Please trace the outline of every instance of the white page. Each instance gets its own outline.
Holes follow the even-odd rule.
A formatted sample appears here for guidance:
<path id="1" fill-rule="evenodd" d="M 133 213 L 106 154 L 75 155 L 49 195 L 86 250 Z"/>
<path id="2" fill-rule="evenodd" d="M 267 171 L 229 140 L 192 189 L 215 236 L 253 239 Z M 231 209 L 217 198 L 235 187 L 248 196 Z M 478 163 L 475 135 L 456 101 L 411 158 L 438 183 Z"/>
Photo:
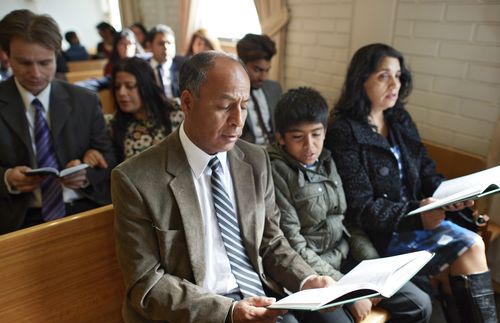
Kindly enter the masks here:
<path id="1" fill-rule="evenodd" d="M 434 192 L 433 197 L 437 199 L 442 199 L 448 196 L 467 189 L 474 187 L 480 192 L 487 188 L 491 184 L 495 184 L 500 187 L 500 166 L 496 166 L 473 174 L 467 175 L 453 179 L 449 180 L 443 181 L 436 191 Z"/>

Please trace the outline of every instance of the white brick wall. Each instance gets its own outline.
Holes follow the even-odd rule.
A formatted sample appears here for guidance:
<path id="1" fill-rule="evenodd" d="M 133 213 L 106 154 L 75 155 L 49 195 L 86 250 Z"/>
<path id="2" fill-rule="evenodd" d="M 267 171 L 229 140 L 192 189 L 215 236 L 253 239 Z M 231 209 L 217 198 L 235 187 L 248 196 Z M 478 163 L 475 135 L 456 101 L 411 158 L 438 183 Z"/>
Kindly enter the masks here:
<path id="1" fill-rule="evenodd" d="M 414 90 L 407 107 L 414 117 L 423 138 L 484 156 L 488 154 L 492 133 L 500 111 L 500 1 L 454 0 L 398 0 L 395 12 L 391 45 L 402 52 L 406 57 L 414 76 Z M 338 98 L 347 65 L 351 55 L 349 49 L 352 42 L 352 24 L 357 13 L 353 10 L 355 1 L 332 0 L 328 1 L 312 0 L 289 0 L 291 22 L 287 37 L 287 50 L 285 58 L 285 89 L 301 85 L 312 86 L 320 90 L 331 104 Z M 381 3 L 373 1 L 373 7 Z"/>
<path id="2" fill-rule="evenodd" d="M 179 35 L 180 31 L 180 1 L 176 0 L 138 0 L 140 3 L 144 18 L 144 22 L 143 22 L 148 30 L 157 24 L 165 24 L 171 27 L 176 35 Z M 183 54 L 184 49 L 179 47 L 180 41 L 179 37 L 176 37 L 176 47 L 177 53 Z"/>
<path id="3" fill-rule="evenodd" d="M 288 2 L 290 13 L 290 23 L 287 31 L 285 61 L 285 89 L 300 86 L 310 86 L 315 88 L 323 94 L 331 105 L 334 99 L 338 98 L 344 77 L 349 55 L 352 8 L 352 1 L 332 0 L 328 1 L 322 0 L 294 0 Z"/>
<path id="4" fill-rule="evenodd" d="M 394 20 L 385 40 L 403 53 L 412 69 L 415 83 L 414 90 L 407 107 L 416 121 L 423 138 L 481 155 L 487 155 L 494 126 L 500 111 L 500 0 L 397 0 L 395 7 L 386 8 L 392 13 Z M 380 5 L 391 5 L 390 0 L 381 1 L 351 0 L 288 0 L 290 19 L 287 31 L 285 55 L 284 89 L 300 86 L 311 86 L 319 90 L 327 99 L 330 105 L 338 98 L 350 57 L 355 35 L 353 23 L 360 15 L 355 9 L 357 5 L 374 6 L 367 11 L 380 12 Z M 179 33 L 180 0 L 139 0 L 146 19 L 145 24 L 149 27 L 157 23 L 166 23 Z M 372 42 L 382 41 L 376 37 Z"/>
<path id="5" fill-rule="evenodd" d="M 402 26 L 403 32 L 396 32 L 394 46 L 405 54 L 415 77 L 415 90 L 410 99 L 410 111 L 418 115 L 416 120 L 424 138 L 484 156 L 488 153 L 491 139 L 500 108 L 500 1 L 479 2 L 475 1 L 442 0 L 431 3 L 426 1 L 400 2 L 397 14 L 397 26 Z"/>

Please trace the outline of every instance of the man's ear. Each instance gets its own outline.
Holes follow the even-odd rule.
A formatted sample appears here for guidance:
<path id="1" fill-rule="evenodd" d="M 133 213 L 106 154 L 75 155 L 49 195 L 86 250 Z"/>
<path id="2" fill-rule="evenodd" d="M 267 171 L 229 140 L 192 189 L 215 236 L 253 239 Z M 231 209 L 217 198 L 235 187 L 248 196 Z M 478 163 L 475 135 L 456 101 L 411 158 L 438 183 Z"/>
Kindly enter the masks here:
<path id="1" fill-rule="evenodd" d="M 183 90 L 180 96 L 181 106 L 181 110 L 186 113 L 188 113 L 191 111 L 192 111 L 194 104 L 194 98 L 191 92 L 187 90 Z"/>

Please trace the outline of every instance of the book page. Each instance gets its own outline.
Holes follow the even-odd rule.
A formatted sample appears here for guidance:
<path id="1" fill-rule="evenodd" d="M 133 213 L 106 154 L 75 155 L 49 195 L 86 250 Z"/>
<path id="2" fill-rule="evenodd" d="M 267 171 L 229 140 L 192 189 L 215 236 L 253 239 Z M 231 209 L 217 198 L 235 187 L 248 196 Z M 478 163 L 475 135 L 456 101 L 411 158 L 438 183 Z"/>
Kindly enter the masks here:
<path id="1" fill-rule="evenodd" d="M 363 298 L 374 297 L 380 294 L 385 297 L 390 297 L 405 283 L 410 279 L 432 258 L 433 254 L 426 251 L 419 251 L 406 254 L 395 256 L 362 261 L 361 263 L 348 273 L 333 286 L 325 288 L 309 289 L 301 291 L 286 297 L 266 308 L 274 309 L 316 310 L 354 301 Z"/>
<path id="2" fill-rule="evenodd" d="M 355 284 L 358 288 L 369 288 L 378 291 L 383 297 L 390 297 L 409 279 L 415 275 L 429 260 L 433 255 L 426 251 L 419 251 L 410 253 L 389 257 L 375 259 L 365 260 L 339 280 L 339 285 L 351 285 Z"/>
<path id="3" fill-rule="evenodd" d="M 477 191 L 481 192 L 486 189 L 489 185 L 494 184 L 500 187 L 500 166 L 496 166 L 473 174 L 467 175 L 453 179 L 449 180 L 443 181 L 436 191 L 434 192 L 433 197 L 437 199 L 442 199 L 450 195 L 455 194 L 464 190 L 474 187 Z"/>
<path id="4" fill-rule="evenodd" d="M 89 167 L 87 164 L 83 163 L 82 164 L 64 169 L 60 171 L 59 176 L 62 177 L 72 174 L 81 170 Z"/>

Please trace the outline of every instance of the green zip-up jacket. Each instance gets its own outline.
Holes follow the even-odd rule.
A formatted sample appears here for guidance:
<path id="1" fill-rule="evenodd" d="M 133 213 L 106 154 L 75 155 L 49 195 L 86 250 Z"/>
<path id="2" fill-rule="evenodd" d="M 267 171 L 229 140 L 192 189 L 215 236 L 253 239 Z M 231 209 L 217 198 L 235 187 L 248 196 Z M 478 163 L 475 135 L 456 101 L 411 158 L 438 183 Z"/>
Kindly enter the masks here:
<path id="1" fill-rule="evenodd" d="M 357 261 L 378 257 L 378 254 L 369 239 L 360 228 L 349 226 L 349 231 L 344 224 L 344 214 L 347 208 L 346 201 L 341 180 L 330 152 L 325 149 L 321 152 L 316 170 L 307 169 L 292 157 L 280 145 L 276 144 L 268 148 L 272 166 L 276 197 L 276 202 L 281 212 L 280 226 L 291 245 L 318 274 L 330 276 L 337 281 L 344 275 L 340 272 L 342 261 L 349 256 Z"/>

